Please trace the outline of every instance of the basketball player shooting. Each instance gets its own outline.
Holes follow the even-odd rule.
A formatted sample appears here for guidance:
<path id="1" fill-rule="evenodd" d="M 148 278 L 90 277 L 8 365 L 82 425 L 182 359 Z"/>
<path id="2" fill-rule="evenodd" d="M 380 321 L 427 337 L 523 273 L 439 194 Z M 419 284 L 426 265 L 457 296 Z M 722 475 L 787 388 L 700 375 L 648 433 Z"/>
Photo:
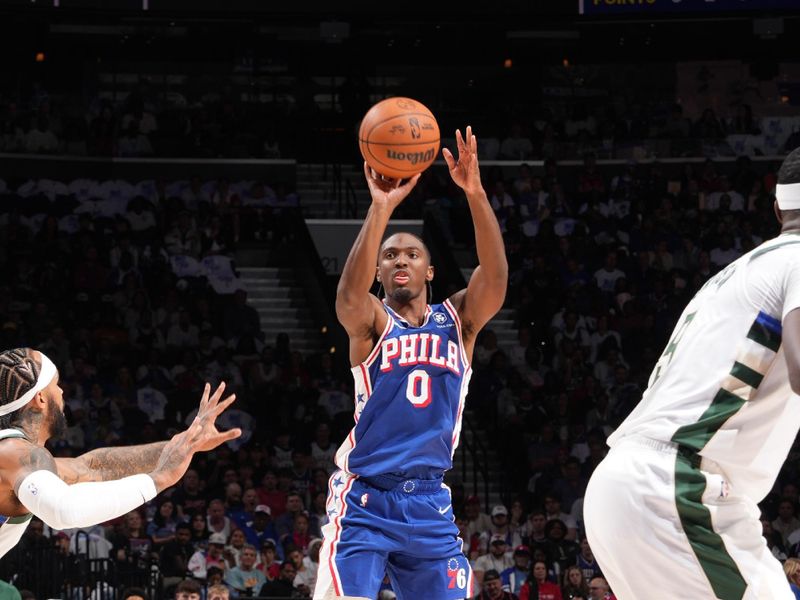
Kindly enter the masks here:
<path id="1" fill-rule="evenodd" d="M 468 126 L 464 137 L 457 131 L 458 160 L 446 149 L 442 151 L 453 180 L 465 193 L 473 219 L 479 263 L 467 286 L 440 304 L 431 305 L 426 289 L 435 274 L 427 247 L 416 235 L 398 232 L 380 243 L 392 213 L 417 184 L 419 174 L 404 182 L 380 178 L 365 164 L 365 173 L 373 203 L 345 264 L 337 291 L 336 312 L 350 339 L 349 353 L 355 384 L 355 427 L 335 454 L 337 469 L 330 479 L 327 506 L 330 522 L 323 528 L 324 540 L 314 598 L 374 599 L 386 572 L 399 600 L 451 600 L 471 596 L 471 568 L 461 550 L 448 487 L 443 482 L 443 473 L 452 467 L 452 457 L 458 443 L 464 402 L 471 372 L 470 363 L 476 334 L 504 303 L 507 281 L 507 265 L 501 233 L 480 180 L 476 138 Z M 369 291 L 376 278 L 387 292 L 383 302 Z"/>
<path id="2" fill-rule="evenodd" d="M 63 394 L 58 384 L 58 370 L 45 354 L 31 349 L 23 348 L 0 352 L 0 512 L 5 518 L 0 527 L 0 557 L 8 552 L 20 539 L 33 514 L 55 530 L 88 527 L 116 518 L 138 507 L 178 481 L 184 474 L 196 452 L 208 451 L 240 435 L 240 430 L 217 431 L 214 421 L 236 398 L 232 395 L 222 400 L 224 383 L 212 394 L 206 383 L 197 415 L 188 429 L 173 436 L 169 441 L 129 447 L 99 448 L 75 458 L 54 458 L 44 446 L 48 439 L 60 436 L 66 428 Z"/>
<path id="3" fill-rule="evenodd" d="M 771 491 L 800 428 L 800 169 L 800 148 L 787 157 L 779 170 L 774 209 L 782 232 L 741 257 L 710 279 L 688 304 L 652 373 L 642 400 L 609 439 L 610 453 L 597 467 L 587 487 L 584 504 L 587 536 L 604 575 L 620 600 L 650 598 L 656 589 L 660 598 L 717 598 L 725 600 L 794 600 L 782 568 L 763 538 L 758 503 Z"/>

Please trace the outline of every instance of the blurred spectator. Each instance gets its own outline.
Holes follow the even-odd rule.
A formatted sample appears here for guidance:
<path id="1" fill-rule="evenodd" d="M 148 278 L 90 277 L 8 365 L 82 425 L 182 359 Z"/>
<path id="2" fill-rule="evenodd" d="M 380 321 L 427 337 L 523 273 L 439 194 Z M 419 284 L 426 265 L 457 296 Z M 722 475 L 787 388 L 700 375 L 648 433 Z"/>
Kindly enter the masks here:
<path id="1" fill-rule="evenodd" d="M 207 576 L 208 570 L 212 566 L 220 568 L 225 573 L 227 565 L 223 555 L 226 539 L 224 535 L 220 533 L 212 533 L 208 539 L 208 546 L 207 550 L 199 549 L 190 558 L 188 565 L 188 569 L 194 578 L 201 580 L 205 580 Z"/>
<path id="2" fill-rule="evenodd" d="M 582 570 L 576 566 L 572 566 L 567 568 L 564 574 L 564 582 L 562 588 L 562 596 L 564 599 L 577 600 L 589 600 L 589 586 Z"/>
<path id="3" fill-rule="evenodd" d="M 201 600 L 201 586 L 195 581 L 187 579 L 182 581 L 176 586 L 174 600 Z"/>
<path id="4" fill-rule="evenodd" d="M 292 561 L 287 560 L 282 563 L 279 578 L 268 582 L 263 585 L 258 595 L 266 597 L 284 598 L 294 598 L 301 597 L 299 593 L 295 588 L 293 583 L 296 576 L 296 569 Z"/>
<path id="5" fill-rule="evenodd" d="M 280 570 L 281 566 L 278 559 L 276 545 L 274 540 L 267 538 L 262 542 L 259 562 L 256 566 L 265 576 L 267 581 L 272 581 L 280 577 Z"/>
<path id="6" fill-rule="evenodd" d="M 181 523 L 176 526 L 174 539 L 164 543 L 160 550 L 159 563 L 159 568 L 163 578 L 163 588 L 167 589 L 188 575 L 189 571 L 188 564 L 195 550 L 191 542 L 191 526 L 187 523 Z"/>
<path id="7" fill-rule="evenodd" d="M 602 577 L 596 577 L 589 582 L 590 600 L 616 600 L 616 597 L 612 594 L 609 586 L 606 580 Z"/>
<path id="8" fill-rule="evenodd" d="M 149 138 L 139 130 L 138 126 L 135 122 L 131 122 L 125 130 L 125 133 L 118 139 L 117 146 L 117 154 L 121 157 L 144 157 L 153 155 L 154 151 Z"/>
<path id="9" fill-rule="evenodd" d="M 519 600 L 535 600 L 537 598 L 541 600 L 562 600 L 561 590 L 557 584 L 547 580 L 547 566 L 542 560 L 534 560 L 527 582 L 522 586 L 519 596 Z"/>
<path id="10" fill-rule="evenodd" d="M 224 581 L 234 592 L 234 597 L 247 597 L 255 595 L 262 587 L 266 581 L 264 574 L 255 568 L 257 557 L 256 549 L 251 545 L 247 544 L 241 549 L 240 566 L 226 570 Z"/>
<path id="11" fill-rule="evenodd" d="M 59 147 L 59 141 L 54 132 L 50 129 L 50 125 L 48 120 L 44 115 L 32 120 L 30 130 L 25 134 L 24 141 L 24 149 L 26 153 L 41 154 L 51 154 L 56 152 Z"/>
<path id="12" fill-rule="evenodd" d="M 504 570 L 500 573 L 503 587 L 504 590 L 518 595 L 530 572 L 530 566 L 531 557 L 529 547 L 520 545 L 514 549 L 513 556 L 514 565 Z"/>
<path id="13" fill-rule="evenodd" d="M 174 504 L 170 498 L 160 498 L 156 512 L 152 520 L 147 527 L 147 534 L 152 538 L 155 551 L 160 551 L 161 547 L 166 543 L 175 540 L 177 526 L 179 522 L 175 513 Z"/>
<path id="14" fill-rule="evenodd" d="M 472 566 L 475 578 L 479 585 L 484 584 L 484 574 L 492 570 L 499 574 L 514 566 L 514 560 L 512 556 L 512 552 L 508 551 L 508 547 L 504 536 L 500 535 L 492 535 L 489 541 L 489 552 L 479 557 L 473 562 Z"/>
<path id="15" fill-rule="evenodd" d="M 494 569 L 490 569 L 485 573 L 481 587 L 481 593 L 477 596 L 478 600 L 517 600 L 517 596 L 510 592 L 503 590 L 500 574 Z"/>
<path id="16" fill-rule="evenodd" d="M 794 558 L 788 558 L 783 565 L 783 569 L 789 583 L 790 587 L 796 598 L 800 598 L 800 559 Z"/>

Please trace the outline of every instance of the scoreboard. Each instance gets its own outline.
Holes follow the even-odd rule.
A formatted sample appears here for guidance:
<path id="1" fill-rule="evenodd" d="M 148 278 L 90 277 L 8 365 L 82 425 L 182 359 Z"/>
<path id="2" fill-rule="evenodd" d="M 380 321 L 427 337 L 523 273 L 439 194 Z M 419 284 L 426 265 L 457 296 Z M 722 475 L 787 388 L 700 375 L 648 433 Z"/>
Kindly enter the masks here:
<path id="1" fill-rule="evenodd" d="M 700 13 L 736 11 L 778 11 L 785 10 L 800 11 L 800 0 L 579 0 L 579 13 L 585 15 L 606 16 L 636 14 L 643 16 L 649 14 L 676 13 Z"/>

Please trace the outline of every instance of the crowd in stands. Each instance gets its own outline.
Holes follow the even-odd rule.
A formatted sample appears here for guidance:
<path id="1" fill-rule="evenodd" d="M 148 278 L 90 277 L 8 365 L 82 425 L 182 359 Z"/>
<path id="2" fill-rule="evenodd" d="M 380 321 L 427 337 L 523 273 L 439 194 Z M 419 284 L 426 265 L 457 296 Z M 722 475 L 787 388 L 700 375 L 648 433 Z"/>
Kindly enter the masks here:
<path id="1" fill-rule="evenodd" d="M 0 182 L 3 211 L 0 217 L 2 296 L 0 303 L 0 335 L 4 349 L 26 345 L 41 349 L 58 364 L 66 400 L 67 433 L 51 445 L 55 456 L 73 456 L 99 446 L 145 443 L 162 439 L 191 422 L 203 381 L 226 381 L 238 402 L 221 420 L 222 427 L 241 427 L 245 433 L 238 441 L 200 458 L 175 491 L 113 523 L 84 532 L 52 532 L 34 519 L 22 543 L 4 559 L 3 566 L 18 565 L 17 584 L 36 581 L 27 553 L 56 548 L 57 553 L 110 559 L 120 585 L 141 583 L 155 565 L 165 585 L 172 585 L 190 575 L 207 582 L 216 567 L 234 589 L 253 588 L 247 564 L 264 566 L 254 580 L 263 584 L 267 573 L 274 588 L 294 568 L 310 587 L 310 559 L 318 549 L 319 528 L 325 519 L 324 496 L 333 449 L 331 435 L 340 436 L 350 400 L 328 356 L 301 356 L 284 334 L 275 340 L 263 339 L 258 314 L 248 303 L 231 258 L 238 244 L 276 237 L 281 215 L 296 208 L 296 198 L 287 198 L 261 182 L 146 181 L 142 183 L 38 180 L 12 185 Z M 76 586 L 81 573 L 65 570 L 64 582 Z M 271 542 L 272 560 L 263 558 Z"/>
<path id="2" fill-rule="evenodd" d="M 307 597 L 315 582 L 333 452 L 352 425 L 351 381 L 328 354 L 307 356 L 293 350 L 288 336 L 264 340 L 256 314 L 238 283 L 231 257 L 241 241 L 267 241 L 279 235 L 279 215 L 298 206 L 297 197 L 259 182 L 147 181 L 141 183 L 42 180 L 0 185 L 2 212 L 0 216 L 0 336 L 4 349 L 26 344 L 44 350 L 60 368 L 69 426 L 66 436 L 52 444 L 55 455 L 75 455 L 99 446 L 142 443 L 163 439 L 191 420 L 202 382 L 226 380 L 239 399 L 222 426 L 244 428 L 244 438 L 198 458 L 180 483 L 140 510 L 86 532 L 52 532 L 35 518 L 8 560 L 21 568 L 17 582 L 30 582 L 34 574 L 24 572 L 25 558 L 47 547 L 64 557 L 104 557 L 114 565 L 116 591 L 158 580 L 156 591 L 185 600 L 207 600 L 223 589 L 232 597 Z M 607 174 L 588 153 L 578 174 L 567 178 L 556 160 L 548 160 L 540 174 L 522 163 L 514 174 L 490 167 L 483 181 L 503 231 L 510 270 L 507 306 L 514 308 L 519 337 L 513 345 L 501 345 L 492 329 L 483 330 L 476 345 L 468 404 L 488 426 L 491 442 L 503 460 L 495 474 L 505 485 L 504 502 L 488 507 L 461 485 L 452 486 L 456 521 L 475 574 L 475 596 L 492 599 L 600 599 L 610 592 L 585 537 L 581 502 L 589 475 L 606 453 L 605 439 L 637 403 L 678 316 L 694 292 L 731 261 L 778 232 L 772 209 L 774 166 L 741 159 L 726 170 L 709 161 L 669 175 L 662 165 L 629 163 Z M 772 495 L 762 504 L 764 534 L 773 553 L 783 561 L 800 555 L 798 455 L 795 447 Z M 452 242 L 470 245 L 469 212 L 445 174 L 433 169 L 419 182 L 416 201 L 432 200 Z M 77 590 L 91 584 L 66 568 L 63 581 Z M 159 120 L 132 111 L 140 132 Z M 673 124 L 688 136 L 699 135 L 687 121 Z M 380 598 L 393 597 L 388 579 Z"/>
<path id="3" fill-rule="evenodd" d="M 270 158 L 313 156 L 318 163 L 329 159 L 318 152 L 336 151 L 343 157 L 355 159 L 354 128 L 371 104 L 384 97 L 363 78 L 345 78 L 338 88 L 324 90 L 310 78 L 297 78 L 293 88 L 276 97 L 221 84 L 213 91 L 193 84 L 187 90 L 166 92 L 144 76 L 122 102 L 112 94 L 97 94 L 89 100 L 74 92 L 50 93 L 41 82 L 32 82 L 30 92 L 0 99 L 0 152 L 18 153 L 132 157 L 169 156 L 191 157 Z M 642 146 L 644 152 L 661 156 L 733 155 L 742 152 L 726 143 L 725 136 L 771 134 L 785 151 L 798 143 L 797 125 L 768 120 L 770 115 L 754 115 L 749 104 L 741 103 L 718 115 L 711 107 L 696 115 L 685 114 L 682 106 L 659 97 L 650 98 L 643 94 L 641 98 L 543 101 L 520 112 L 508 109 L 506 96 L 499 96 L 493 108 L 483 107 L 478 119 L 483 160 L 572 159 L 590 151 L 609 158 L 630 156 L 634 146 Z M 333 100 L 323 105 L 316 100 L 318 93 Z M 298 142 L 306 136 L 317 140 L 312 146 Z M 438 108 L 430 99 L 425 99 L 436 114 Z M 330 145 L 325 141 L 331 134 L 337 141 Z M 383 96 L 398 95 L 392 90 L 386 90 Z M 761 131 L 784 128 L 788 131 Z M 750 154 L 764 151 L 747 149 Z"/>
<path id="4" fill-rule="evenodd" d="M 281 121 L 272 109 L 242 101 L 229 91 L 203 93 L 191 102 L 184 97 L 165 99 L 148 81 L 144 81 L 120 103 L 99 95 L 87 103 L 75 94 L 51 94 L 39 83 L 35 84 L 29 97 L 5 99 L 0 103 L 0 152 L 134 158 L 157 156 L 282 158 L 282 149 L 273 123 Z"/>

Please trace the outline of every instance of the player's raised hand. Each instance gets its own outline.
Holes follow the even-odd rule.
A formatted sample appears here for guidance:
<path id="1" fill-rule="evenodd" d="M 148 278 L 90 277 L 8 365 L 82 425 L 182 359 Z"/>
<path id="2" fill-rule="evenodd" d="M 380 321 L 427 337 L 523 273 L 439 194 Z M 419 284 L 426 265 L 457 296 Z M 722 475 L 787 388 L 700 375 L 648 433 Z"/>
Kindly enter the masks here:
<path id="1" fill-rule="evenodd" d="M 195 444 L 196 451 L 210 451 L 223 443 L 241 436 L 241 430 L 237 428 L 221 432 L 216 428 L 215 420 L 236 400 L 235 393 L 222 399 L 226 384 L 221 382 L 214 394 L 210 396 L 210 384 L 205 385 L 199 410 L 192 424 L 197 423 L 200 429 Z"/>
<path id="2" fill-rule="evenodd" d="M 385 178 L 374 171 L 365 161 L 364 164 L 364 172 L 372 199 L 373 204 L 386 207 L 393 211 L 408 195 L 415 186 L 420 178 L 420 174 L 415 175 L 403 183 L 400 179 Z"/>
<path id="3" fill-rule="evenodd" d="M 466 127 L 466 138 L 462 136 L 461 131 L 456 129 L 456 141 L 458 153 L 457 161 L 449 149 L 443 148 L 442 152 L 453 180 L 466 194 L 479 193 L 482 189 L 477 153 L 477 138 L 473 135 L 471 126 Z"/>
<path id="4" fill-rule="evenodd" d="M 235 401 L 234 393 L 222 400 L 225 385 L 223 381 L 211 395 L 209 383 L 205 385 L 197 414 L 188 429 L 173 436 L 163 449 L 156 466 L 151 475 L 159 492 L 177 482 L 188 468 L 195 452 L 212 450 L 225 442 L 241 436 L 241 431 L 238 427 L 221 433 L 215 425 L 216 418 Z"/>

